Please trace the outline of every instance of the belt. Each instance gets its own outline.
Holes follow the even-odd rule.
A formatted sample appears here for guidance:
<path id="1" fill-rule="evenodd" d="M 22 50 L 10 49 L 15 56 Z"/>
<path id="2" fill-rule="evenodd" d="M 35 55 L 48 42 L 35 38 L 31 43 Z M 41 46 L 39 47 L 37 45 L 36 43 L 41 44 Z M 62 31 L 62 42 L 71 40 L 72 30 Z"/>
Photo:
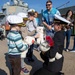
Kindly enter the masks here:
<path id="1" fill-rule="evenodd" d="M 20 55 L 9 55 L 11 54 L 7 55 L 12 58 L 13 57 L 20 57 Z"/>
<path id="2" fill-rule="evenodd" d="M 58 60 L 62 58 L 62 55 L 61 54 L 57 52 L 54 58 L 50 58 L 49 61 L 50 62 L 54 62 L 56 58 Z"/>

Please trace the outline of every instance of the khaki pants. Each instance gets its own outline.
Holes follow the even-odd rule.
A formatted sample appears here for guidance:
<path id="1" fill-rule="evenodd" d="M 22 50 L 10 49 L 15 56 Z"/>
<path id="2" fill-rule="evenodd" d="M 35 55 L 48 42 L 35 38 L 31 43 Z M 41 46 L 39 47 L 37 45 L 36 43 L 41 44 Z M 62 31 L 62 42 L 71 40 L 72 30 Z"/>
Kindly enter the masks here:
<path id="1" fill-rule="evenodd" d="M 27 34 L 29 35 L 27 36 L 32 36 L 36 33 L 34 29 L 33 31 L 30 32 L 29 30 Z"/>
<path id="2" fill-rule="evenodd" d="M 29 30 L 25 27 L 21 27 L 21 30 L 23 38 L 25 38 L 27 36 L 33 36 L 34 35 L 36 31 L 34 30 L 30 32 L 31 31 L 27 31 Z"/>

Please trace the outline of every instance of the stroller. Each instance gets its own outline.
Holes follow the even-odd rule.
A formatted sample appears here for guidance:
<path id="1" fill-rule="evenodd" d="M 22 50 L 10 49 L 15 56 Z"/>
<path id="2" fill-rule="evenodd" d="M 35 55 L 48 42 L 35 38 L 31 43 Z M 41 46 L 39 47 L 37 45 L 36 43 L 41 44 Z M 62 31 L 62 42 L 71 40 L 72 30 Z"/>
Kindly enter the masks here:
<path id="1" fill-rule="evenodd" d="M 3 40 L 4 38 L 3 31 L 5 30 L 2 28 L 0 28 L 0 40 Z"/>

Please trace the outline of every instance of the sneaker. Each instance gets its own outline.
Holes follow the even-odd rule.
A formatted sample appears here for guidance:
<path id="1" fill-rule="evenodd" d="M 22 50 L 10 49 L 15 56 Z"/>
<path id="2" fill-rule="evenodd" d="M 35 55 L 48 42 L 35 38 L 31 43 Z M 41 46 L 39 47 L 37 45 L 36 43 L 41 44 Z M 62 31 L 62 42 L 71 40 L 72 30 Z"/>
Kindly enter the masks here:
<path id="1" fill-rule="evenodd" d="M 58 75 L 66 75 L 64 73 L 60 72 L 59 71 Z"/>
<path id="2" fill-rule="evenodd" d="M 29 69 L 28 71 L 26 67 L 22 68 L 21 71 L 25 74 L 29 74 Z"/>
<path id="3" fill-rule="evenodd" d="M 68 50 L 70 49 L 66 49 L 66 52 L 70 51 Z"/>
<path id="4" fill-rule="evenodd" d="M 69 51 L 71 52 L 75 52 L 75 48 L 74 50 Z"/>

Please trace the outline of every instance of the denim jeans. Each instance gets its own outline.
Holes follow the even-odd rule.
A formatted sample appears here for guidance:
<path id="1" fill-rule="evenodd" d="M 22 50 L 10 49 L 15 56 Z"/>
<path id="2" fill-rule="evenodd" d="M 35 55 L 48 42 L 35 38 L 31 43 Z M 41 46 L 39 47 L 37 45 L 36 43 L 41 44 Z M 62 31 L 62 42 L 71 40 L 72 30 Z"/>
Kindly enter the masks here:
<path id="1" fill-rule="evenodd" d="M 68 49 L 70 42 L 71 33 L 71 29 L 68 29 L 68 30 L 64 32 L 66 40 L 66 49 Z"/>
<path id="2" fill-rule="evenodd" d="M 52 30 L 48 30 L 50 31 L 46 31 L 46 36 L 51 36 L 53 39 L 54 35 L 54 31 Z"/>
<path id="3" fill-rule="evenodd" d="M 21 68 L 24 68 L 25 66 L 24 58 L 21 58 Z"/>
<path id="4" fill-rule="evenodd" d="M 32 58 L 33 54 L 33 52 L 34 44 L 32 44 L 28 50 L 27 55 L 28 58 Z"/>
<path id="5" fill-rule="evenodd" d="M 73 48 L 75 51 L 75 35 L 74 37 L 74 42 L 73 45 L 74 43 Z"/>

